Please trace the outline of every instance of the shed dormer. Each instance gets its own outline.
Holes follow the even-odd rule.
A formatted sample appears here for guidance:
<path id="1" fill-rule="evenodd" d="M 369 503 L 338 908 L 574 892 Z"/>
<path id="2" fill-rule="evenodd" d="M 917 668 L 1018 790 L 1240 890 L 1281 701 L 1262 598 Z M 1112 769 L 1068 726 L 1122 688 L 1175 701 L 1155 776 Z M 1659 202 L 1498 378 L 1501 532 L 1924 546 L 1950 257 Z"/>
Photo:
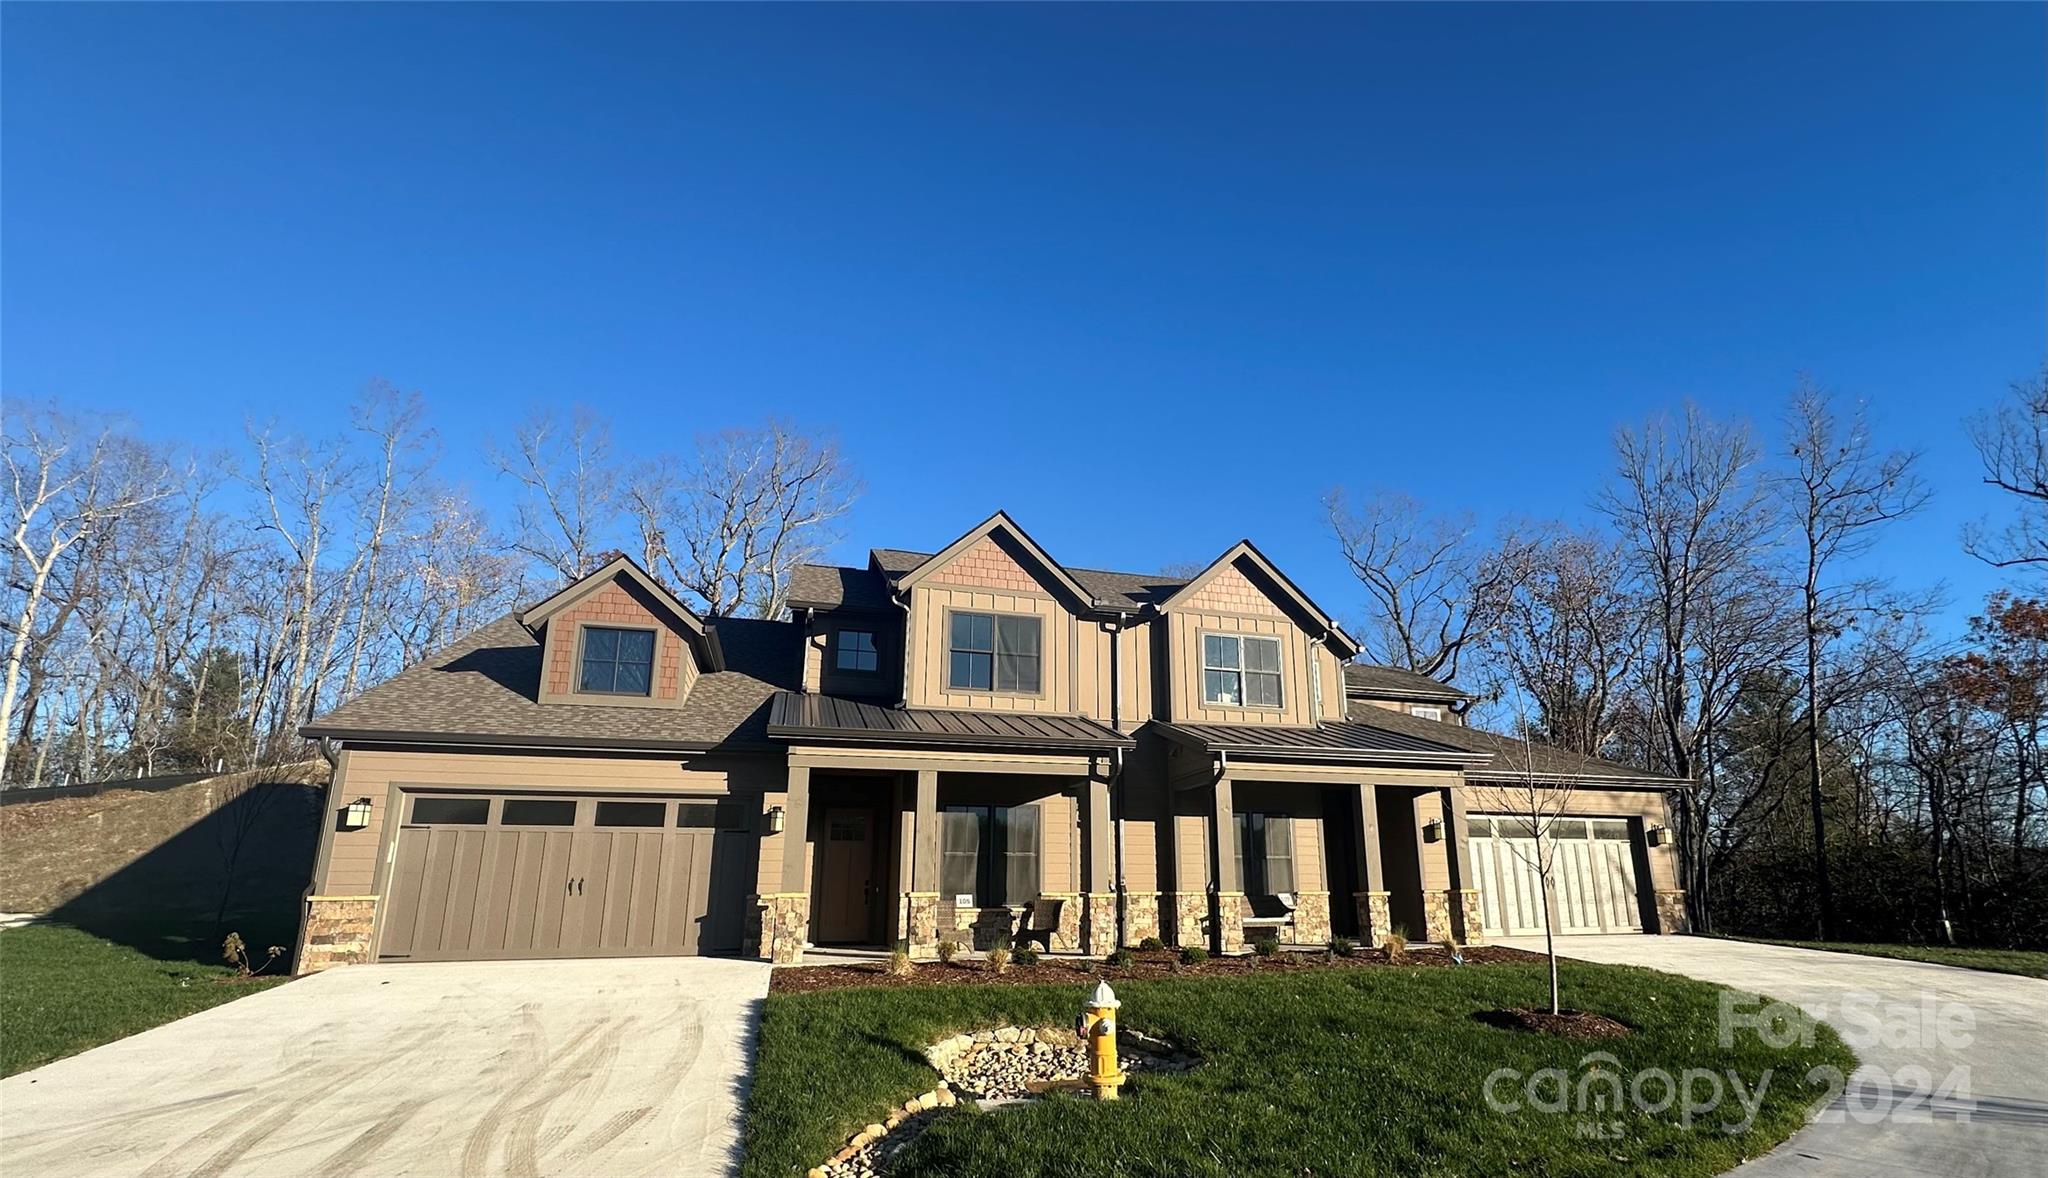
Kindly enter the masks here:
<path id="1" fill-rule="evenodd" d="M 698 616 L 631 559 L 620 555 L 519 616 L 520 623 L 541 642 L 543 650 L 538 702 L 640 707 L 682 707 L 700 674 L 724 669 L 715 633 Z"/>

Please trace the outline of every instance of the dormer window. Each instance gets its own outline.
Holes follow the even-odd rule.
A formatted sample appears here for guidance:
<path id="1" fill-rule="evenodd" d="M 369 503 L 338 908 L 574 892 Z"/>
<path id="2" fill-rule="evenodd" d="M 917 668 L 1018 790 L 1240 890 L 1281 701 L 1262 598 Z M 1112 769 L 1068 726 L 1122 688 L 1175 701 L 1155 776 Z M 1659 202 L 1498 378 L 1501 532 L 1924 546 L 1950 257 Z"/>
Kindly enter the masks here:
<path id="1" fill-rule="evenodd" d="M 1443 720 L 1443 711 L 1441 707 L 1416 705 L 1409 709 L 1411 714 L 1417 717 L 1439 722 Z"/>
<path id="2" fill-rule="evenodd" d="M 879 654 L 875 632 L 850 628 L 835 631 L 833 667 L 840 672 L 859 674 L 874 674 L 879 672 Z"/>
<path id="3" fill-rule="evenodd" d="M 1280 644 L 1277 638 L 1242 635 L 1204 634 L 1203 639 L 1203 699 L 1205 704 L 1277 710 L 1283 706 Z"/>
<path id="4" fill-rule="evenodd" d="M 956 612 L 951 615 L 950 628 L 948 684 L 952 689 L 1037 694 L 1041 687 L 1041 619 L 1034 616 Z"/>
<path id="5" fill-rule="evenodd" d="M 656 633 L 650 629 L 587 626 L 583 629 L 578 691 L 587 694 L 646 696 L 651 694 Z"/>

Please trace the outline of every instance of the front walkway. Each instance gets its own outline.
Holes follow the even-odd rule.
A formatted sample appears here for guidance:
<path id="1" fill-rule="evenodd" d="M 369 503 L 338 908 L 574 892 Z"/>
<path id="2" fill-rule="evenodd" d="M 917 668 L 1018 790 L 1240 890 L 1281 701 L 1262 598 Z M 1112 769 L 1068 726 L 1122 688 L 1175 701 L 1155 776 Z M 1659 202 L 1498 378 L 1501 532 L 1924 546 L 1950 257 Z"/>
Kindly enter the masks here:
<path id="1" fill-rule="evenodd" d="M 52 1177 L 192 1174 L 265 1176 L 712 1175 L 733 1168 L 748 1066 L 770 970 L 758 963 L 700 957 L 349 966 L 292 982 L 0 1082 L 0 1173 Z"/>
<path id="2" fill-rule="evenodd" d="M 1863 1061 L 1837 1105 L 1771 1153 L 1734 1171 L 1741 1178 L 1883 1178 L 1894 1175 L 1942 1175 L 1948 1178 L 2041 1174 L 2048 1151 L 2048 981 L 1904 961 L 1705 938 L 1631 935 L 1558 937 L 1561 954 L 1588 961 L 1642 966 L 1685 975 L 1800 1005 L 1835 1025 Z M 1968 1085 L 1953 1098 L 1917 1099 L 1908 1095 L 1960 1081 Z M 1504 938 L 1497 943 L 1541 953 L 1542 938 Z"/>

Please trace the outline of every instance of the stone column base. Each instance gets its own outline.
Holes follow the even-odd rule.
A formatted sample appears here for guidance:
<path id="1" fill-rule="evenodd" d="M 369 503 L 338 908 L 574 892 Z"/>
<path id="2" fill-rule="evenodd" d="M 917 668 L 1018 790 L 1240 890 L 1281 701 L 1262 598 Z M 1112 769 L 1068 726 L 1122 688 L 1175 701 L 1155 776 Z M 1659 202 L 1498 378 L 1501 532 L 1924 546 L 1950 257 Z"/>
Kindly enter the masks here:
<path id="1" fill-rule="evenodd" d="M 1458 933 L 1460 944 L 1470 946 L 1484 945 L 1485 941 L 1481 900 L 1479 890 L 1468 888 L 1449 892 L 1453 906 L 1453 924 Z"/>
<path id="2" fill-rule="evenodd" d="M 903 894 L 903 921 L 905 949 L 914 959 L 936 958 L 939 938 L 939 893 L 908 892 Z"/>
<path id="3" fill-rule="evenodd" d="M 1245 941 L 1243 924 L 1244 912 L 1244 892 L 1215 892 L 1212 910 L 1213 951 L 1219 954 L 1234 954 L 1244 951 Z"/>
<path id="4" fill-rule="evenodd" d="M 1155 937 L 1164 940 L 1160 920 L 1160 894 L 1156 892 L 1127 892 L 1125 896 L 1126 910 L 1125 920 L 1127 941 L 1134 945 L 1146 939 Z"/>
<path id="5" fill-rule="evenodd" d="M 764 894 L 759 897 L 760 931 L 757 952 L 773 964 L 784 965 L 801 963 L 808 930 L 809 902 L 807 893 Z"/>
<path id="6" fill-rule="evenodd" d="M 1296 894 L 1296 906 L 1293 917 L 1293 938 L 1295 943 L 1307 945 L 1328 945 L 1332 938 L 1330 899 L 1329 892 L 1300 892 Z"/>
<path id="7" fill-rule="evenodd" d="M 1655 902 L 1657 926 L 1653 931 L 1665 934 L 1684 934 L 1690 931 L 1689 916 L 1686 907 L 1686 892 L 1680 889 L 1656 890 Z"/>
<path id="8" fill-rule="evenodd" d="M 1209 903 L 1205 894 L 1182 892 L 1173 894 L 1174 920 L 1174 944 L 1181 947 L 1196 946 L 1207 947 L 1206 934 Z"/>
<path id="9" fill-rule="evenodd" d="M 1392 929 L 1392 923 L 1389 892 L 1383 890 L 1353 893 L 1358 917 L 1361 942 L 1375 948 L 1383 948 Z"/>
<path id="10" fill-rule="evenodd" d="M 370 952 L 378 897 L 374 895 L 353 896 L 313 896 L 308 898 L 302 943 L 294 967 L 299 974 L 309 974 L 342 965 L 366 963 L 372 958 Z"/>
<path id="11" fill-rule="evenodd" d="M 1451 893 L 1446 890 L 1425 889 L 1422 894 L 1425 923 L 1422 939 L 1430 942 L 1443 943 L 1455 937 L 1456 931 L 1452 917 L 1453 902 Z"/>
<path id="12" fill-rule="evenodd" d="M 1091 956 L 1105 956 L 1117 948 L 1116 897 L 1113 892 L 1095 892 L 1085 895 L 1086 918 L 1084 927 L 1085 943 L 1084 952 Z"/>
<path id="13" fill-rule="evenodd" d="M 1079 893 L 1050 892 L 1041 894 L 1041 899 L 1062 901 L 1056 927 L 1050 938 L 1050 949 L 1060 952 L 1079 952 L 1083 946 L 1083 918 L 1085 905 Z"/>

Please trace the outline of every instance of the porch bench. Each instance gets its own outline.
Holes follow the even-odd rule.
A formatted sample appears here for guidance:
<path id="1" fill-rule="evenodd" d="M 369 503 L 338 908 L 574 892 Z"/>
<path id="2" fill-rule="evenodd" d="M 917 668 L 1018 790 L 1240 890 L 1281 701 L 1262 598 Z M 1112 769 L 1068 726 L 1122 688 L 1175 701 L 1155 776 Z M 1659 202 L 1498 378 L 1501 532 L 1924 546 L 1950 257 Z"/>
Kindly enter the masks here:
<path id="1" fill-rule="evenodd" d="M 1015 936 L 1015 943 L 1021 946 L 1027 946 L 1036 940 L 1044 952 L 1051 952 L 1050 939 L 1057 932 L 1065 900 L 1041 898 L 1028 902 Z"/>
<path id="2" fill-rule="evenodd" d="M 1270 932 L 1277 936 L 1281 930 L 1292 927 L 1297 904 L 1295 895 L 1290 893 L 1244 897 L 1250 912 L 1241 921 L 1248 941 L 1257 930 Z"/>

